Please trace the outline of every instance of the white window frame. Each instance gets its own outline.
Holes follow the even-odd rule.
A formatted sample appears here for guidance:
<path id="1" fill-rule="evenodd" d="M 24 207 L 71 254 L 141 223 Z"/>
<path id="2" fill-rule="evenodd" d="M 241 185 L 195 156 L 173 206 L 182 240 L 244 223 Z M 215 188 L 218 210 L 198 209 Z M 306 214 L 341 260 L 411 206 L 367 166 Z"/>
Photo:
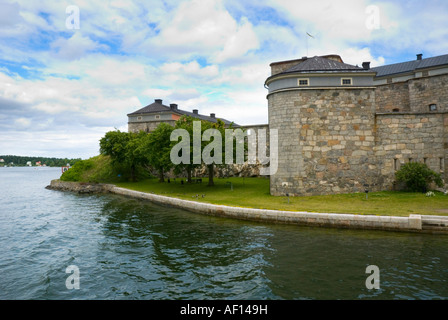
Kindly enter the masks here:
<path id="1" fill-rule="evenodd" d="M 351 78 L 341 78 L 341 85 L 344 86 L 349 86 L 353 85 L 353 79 Z M 350 84 L 344 84 L 344 80 L 349 80 L 350 82 Z"/>
<path id="2" fill-rule="evenodd" d="M 297 83 L 297 85 L 302 87 L 303 86 L 309 86 L 310 80 L 309 82 L 309 78 L 298 78 Z M 305 81 L 308 83 L 304 84 L 300 84 L 300 81 Z"/>

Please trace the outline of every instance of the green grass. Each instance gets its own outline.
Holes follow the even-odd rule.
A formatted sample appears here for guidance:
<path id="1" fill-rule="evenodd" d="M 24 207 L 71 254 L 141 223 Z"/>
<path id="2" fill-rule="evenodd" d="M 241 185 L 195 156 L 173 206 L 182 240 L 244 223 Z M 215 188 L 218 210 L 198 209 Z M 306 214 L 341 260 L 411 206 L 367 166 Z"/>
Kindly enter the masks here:
<path id="1" fill-rule="evenodd" d="M 432 215 L 448 215 L 448 196 L 436 191 L 434 197 L 427 197 L 421 193 L 396 192 L 390 191 L 369 193 L 367 200 L 365 193 L 360 193 L 318 196 L 294 197 L 287 198 L 283 197 L 271 196 L 269 192 L 269 179 L 263 178 L 214 178 L 215 186 L 211 187 L 207 186 L 208 179 L 203 178 L 203 184 L 181 184 L 178 177 L 175 182 L 167 183 L 160 183 L 155 179 L 150 179 L 139 182 L 122 182 L 116 183 L 117 186 L 133 190 L 151 193 L 202 202 L 242 207 L 279 210 L 336 213 L 368 214 L 379 215 L 407 216 L 411 214 Z M 232 183 L 233 191 L 230 184 Z"/>

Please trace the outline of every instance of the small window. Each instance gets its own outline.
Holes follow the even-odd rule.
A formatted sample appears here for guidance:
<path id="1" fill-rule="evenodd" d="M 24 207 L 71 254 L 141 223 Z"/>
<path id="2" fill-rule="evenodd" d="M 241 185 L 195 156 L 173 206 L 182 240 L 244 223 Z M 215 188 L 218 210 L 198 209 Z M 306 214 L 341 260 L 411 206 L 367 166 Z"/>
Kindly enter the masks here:
<path id="1" fill-rule="evenodd" d="M 429 107 L 429 111 L 436 111 L 437 109 L 437 105 L 435 104 L 430 104 Z"/>
<path id="2" fill-rule="evenodd" d="M 160 115 L 155 115 L 155 119 L 160 119 Z"/>
<path id="3" fill-rule="evenodd" d="M 139 121 L 143 120 L 142 119 L 142 116 L 138 116 L 137 119 Z"/>
<path id="4" fill-rule="evenodd" d="M 350 78 L 342 78 L 341 80 L 341 84 L 344 85 L 352 85 L 352 79 Z"/>
<path id="5" fill-rule="evenodd" d="M 400 111 L 399 108 L 395 108 L 391 111 L 395 112 L 399 112 Z"/>
<path id="6" fill-rule="evenodd" d="M 392 78 L 387 78 L 387 84 L 391 84 L 393 82 Z"/>
<path id="7" fill-rule="evenodd" d="M 394 166 L 394 170 L 397 171 L 399 170 L 400 166 L 399 159 L 395 158 L 394 159 L 394 164 L 393 162 Z"/>
<path id="8" fill-rule="evenodd" d="M 426 166 L 428 163 L 427 162 L 428 158 L 426 157 L 423 158 L 423 162 Z"/>
<path id="9" fill-rule="evenodd" d="M 298 79 L 298 85 L 301 86 L 308 86 L 309 84 L 309 79 Z"/>
<path id="10" fill-rule="evenodd" d="M 429 72 L 427 71 L 423 71 L 422 74 L 423 77 L 425 77 L 429 75 Z"/>
<path id="11" fill-rule="evenodd" d="M 439 158 L 440 166 L 440 172 L 444 172 L 444 158 L 440 157 L 442 158 Z"/>

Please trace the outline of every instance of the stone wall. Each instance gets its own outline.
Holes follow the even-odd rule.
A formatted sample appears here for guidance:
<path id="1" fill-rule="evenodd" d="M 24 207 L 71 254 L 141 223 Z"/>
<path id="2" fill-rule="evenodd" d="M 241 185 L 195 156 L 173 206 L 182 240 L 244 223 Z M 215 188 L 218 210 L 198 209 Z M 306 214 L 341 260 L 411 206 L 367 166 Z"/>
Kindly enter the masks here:
<path id="1" fill-rule="evenodd" d="M 374 191 L 381 183 L 378 182 L 378 168 L 374 153 L 375 139 L 374 115 L 375 111 L 375 99 L 374 88 L 358 88 L 354 89 L 331 89 L 297 90 L 278 92 L 268 96 L 270 129 L 278 129 L 279 139 L 279 163 L 277 173 L 271 177 L 271 195 L 283 195 L 287 193 L 293 195 L 312 195 L 364 191 L 364 185 L 369 185 L 370 190 Z"/>
<path id="2" fill-rule="evenodd" d="M 429 104 L 437 104 L 437 111 L 448 111 L 448 74 L 435 76 L 425 77 L 409 80 L 409 90 L 410 110 L 414 112 L 429 112 Z"/>
<path id="3" fill-rule="evenodd" d="M 377 143 L 376 150 L 376 154 L 381 174 L 384 178 L 382 182 L 382 189 L 388 190 L 393 189 L 395 177 L 395 171 L 399 169 L 402 164 L 412 161 L 425 163 L 434 171 L 442 174 L 446 181 L 448 177 L 446 169 L 448 126 L 448 114 L 442 113 L 411 113 L 387 114 L 376 114 L 376 139 Z"/>
<path id="4" fill-rule="evenodd" d="M 409 91 L 409 87 L 407 82 L 403 82 L 399 83 L 396 83 L 385 85 L 378 86 L 375 91 L 376 99 L 376 110 L 379 112 L 393 112 L 395 108 L 401 112 L 406 111 L 410 111 Z"/>
<path id="5" fill-rule="evenodd" d="M 160 121 L 140 122 L 129 122 L 128 125 L 128 132 L 137 132 L 141 131 L 150 132 L 154 131 L 157 127 L 159 125 L 162 123 L 167 123 L 173 126 L 175 125 L 175 120 L 162 120 L 164 121 Z"/>

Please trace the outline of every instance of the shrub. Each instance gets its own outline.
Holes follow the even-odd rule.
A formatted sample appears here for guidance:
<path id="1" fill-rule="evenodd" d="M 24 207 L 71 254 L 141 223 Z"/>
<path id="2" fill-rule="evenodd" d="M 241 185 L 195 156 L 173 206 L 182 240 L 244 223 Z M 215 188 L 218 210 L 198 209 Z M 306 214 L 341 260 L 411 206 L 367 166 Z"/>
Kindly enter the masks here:
<path id="1" fill-rule="evenodd" d="M 433 182 L 439 187 L 443 187 L 443 182 L 440 174 L 437 173 L 430 169 L 426 164 L 422 163 L 415 162 L 411 162 L 403 165 L 396 173 L 396 180 L 400 182 L 404 182 L 406 186 L 409 191 L 420 192 L 426 192 L 430 184 Z"/>

